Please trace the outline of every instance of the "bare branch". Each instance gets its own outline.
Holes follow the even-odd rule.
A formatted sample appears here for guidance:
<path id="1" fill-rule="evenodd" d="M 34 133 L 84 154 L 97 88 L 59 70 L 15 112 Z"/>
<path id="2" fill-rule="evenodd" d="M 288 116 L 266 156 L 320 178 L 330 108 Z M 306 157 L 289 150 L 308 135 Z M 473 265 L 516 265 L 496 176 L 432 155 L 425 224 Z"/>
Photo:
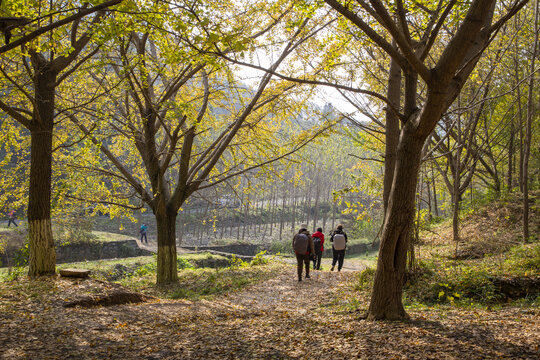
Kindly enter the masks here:
<path id="1" fill-rule="evenodd" d="M 121 3 L 124 0 L 110 0 L 95 6 L 91 8 L 81 10 L 75 14 L 40 28 L 10 43 L 0 47 L 0 54 L 1 54 L 29 42 L 35 38 L 47 32 L 59 27 L 70 23 L 85 16 L 99 11 Z"/>

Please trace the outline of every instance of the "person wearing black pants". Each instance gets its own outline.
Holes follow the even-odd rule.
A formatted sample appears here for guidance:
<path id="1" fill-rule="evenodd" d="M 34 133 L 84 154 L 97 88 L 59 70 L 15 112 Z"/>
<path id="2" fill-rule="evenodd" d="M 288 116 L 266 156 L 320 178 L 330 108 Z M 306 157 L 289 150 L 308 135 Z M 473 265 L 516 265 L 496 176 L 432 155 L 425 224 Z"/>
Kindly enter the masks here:
<path id="1" fill-rule="evenodd" d="M 344 261 L 345 251 L 347 240 L 347 234 L 343 231 L 343 227 L 340 223 L 333 232 L 329 241 L 332 242 L 333 257 L 331 271 L 335 271 L 334 270 L 336 263 L 338 264 L 338 271 L 341 271 Z"/>
<path id="2" fill-rule="evenodd" d="M 306 275 L 305 276 L 306 278 L 310 278 L 309 272 L 310 268 L 310 254 L 314 253 L 313 241 L 311 235 L 304 226 L 299 231 L 294 237 L 292 242 L 292 246 L 296 256 L 297 260 L 297 265 L 298 281 L 302 281 L 302 277 L 303 267 L 305 266 Z"/>
<path id="3" fill-rule="evenodd" d="M 14 224 L 16 228 L 18 226 L 15 220 L 16 216 L 15 215 L 15 211 L 13 210 L 8 213 L 9 219 L 7 227 L 10 227 L 11 224 Z"/>
<path id="4" fill-rule="evenodd" d="M 324 235 L 322 232 L 322 228 L 318 227 L 316 232 L 313 233 L 312 236 L 315 251 L 314 256 L 312 259 L 313 263 L 313 269 L 316 270 L 320 270 L 320 266 L 321 262 L 322 254 L 324 251 Z"/>

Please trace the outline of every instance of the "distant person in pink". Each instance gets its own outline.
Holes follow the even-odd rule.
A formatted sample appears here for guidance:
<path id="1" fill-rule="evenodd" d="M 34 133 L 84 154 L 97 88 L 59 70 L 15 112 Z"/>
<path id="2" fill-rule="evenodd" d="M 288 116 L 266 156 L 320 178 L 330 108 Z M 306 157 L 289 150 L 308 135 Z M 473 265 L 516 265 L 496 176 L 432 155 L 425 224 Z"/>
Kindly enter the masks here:
<path id="1" fill-rule="evenodd" d="M 15 212 L 16 211 L 12 210 L 8 213 L 9 220 L 8 221 L 8 226 L 9 228 L 12 223 L 17 227 L 18 227 L 17 223 L 15 222 L 16 216 L 15 217 Z"/>

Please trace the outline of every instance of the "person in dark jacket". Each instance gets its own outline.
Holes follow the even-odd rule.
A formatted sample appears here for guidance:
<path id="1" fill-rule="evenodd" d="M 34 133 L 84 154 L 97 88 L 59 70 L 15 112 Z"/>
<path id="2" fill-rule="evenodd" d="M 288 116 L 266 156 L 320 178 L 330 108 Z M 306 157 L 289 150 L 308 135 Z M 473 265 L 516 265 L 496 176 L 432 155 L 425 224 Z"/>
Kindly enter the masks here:
<path id="1" fill-rule="evenodd" d="M 313 264 L 313 269 L 316 270 L 320 270 L 320 266 L 321 262 L 322 254 L 324 250 L 324 235 L 322 232 L 322 228 L 318 227 L 316 232 L 312 233 L 312 237 L 314 244 L 314 250 L 315 250 L 313 258 L 312 256 Z M 316 246 L 317 240 L 316 242 L 316 238 L 320 239 L 320 246 Z"/>
<path id="2" fill-rule="evenodd" d="M 310 264 L 310 254 L 314 253 L 313 241 L 311 236 L 305 227 L 302 227 L 297 234 L 293 237 L 292 245 L 297 259 L 297 263 L 298 281 L 302 281 L 302 275 L 303 267 L 305 264 L 306 272 L 306 278 L 310 278 L 309 274 Z"/>
<path id="3" fill-rule="evenodd" d="M 335 271 L 334 270 L 336 263 L 338 263 L 338 272 L 342 269 L 344 261 L 345 252 L 346 244 L 348 240 L 347 235 L 343 230 L 343 225 L 339 224 L 336 228 L 331 235 L 330 242 L 332 242 L 333 257 L 331 271 Z"/>

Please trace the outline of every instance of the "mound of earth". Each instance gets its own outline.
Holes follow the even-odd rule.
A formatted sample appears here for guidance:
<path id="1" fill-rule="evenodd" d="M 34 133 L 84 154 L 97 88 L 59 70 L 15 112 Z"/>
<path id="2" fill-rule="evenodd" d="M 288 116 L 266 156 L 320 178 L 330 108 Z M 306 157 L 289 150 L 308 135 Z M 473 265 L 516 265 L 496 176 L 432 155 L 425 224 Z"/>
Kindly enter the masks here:
<path id="1" fill-rule="evenodd" d="M 472 213 L 465 216 L 460 222 L 460 240 L 457 251 L 451 254 L 451 258 L 462 259 L 478 259 L 490 254 L 500 254 L 506 252 L 513 246 L 523 242 L 522 235 L 523 220 L 522 209 L 522 195 L 517 193 L 508 195 L 508 199 L 494 201 Z M 530 212 L 529 219 L 530 233 L 535 237 L 540 236 L 540 190 L 530 193 Z M 428 242 L 435 245 L 445 244 L 455 246 L 452 240 L 453 236 L 451 222 L 448 221 L 436 227 L 434 232 L 427 236 Z"/>

